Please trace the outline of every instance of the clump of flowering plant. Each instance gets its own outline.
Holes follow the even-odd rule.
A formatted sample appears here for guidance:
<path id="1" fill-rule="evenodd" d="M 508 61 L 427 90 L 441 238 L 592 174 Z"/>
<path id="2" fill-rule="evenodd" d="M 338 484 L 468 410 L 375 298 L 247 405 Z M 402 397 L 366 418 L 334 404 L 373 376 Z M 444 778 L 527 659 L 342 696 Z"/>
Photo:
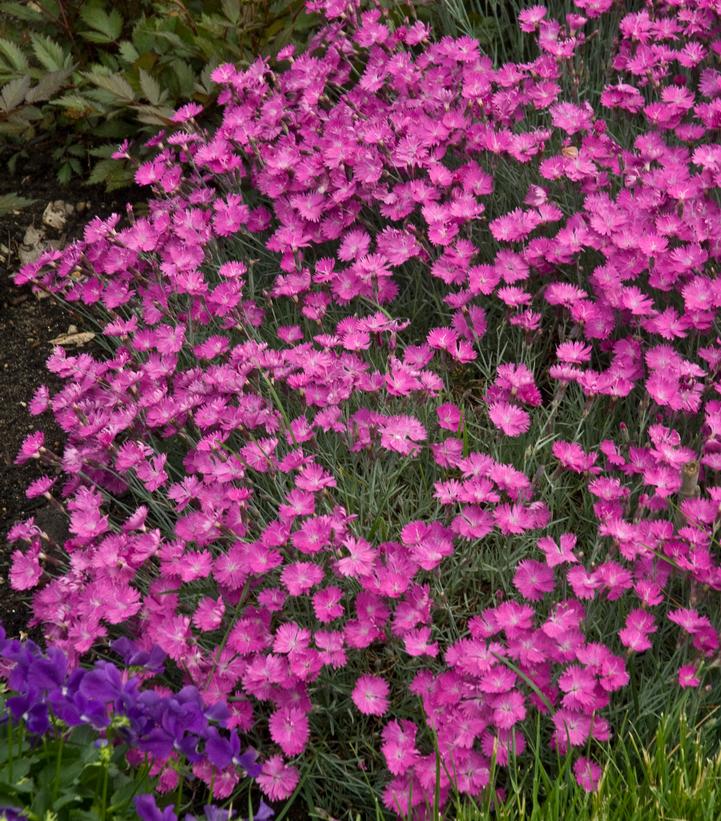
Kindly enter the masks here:
<path id="1" fill-rule="evenodd" d="M 231 763 L 254 778 L 261 772 L 254 749 L 242 751 L 237 731 L 226 732 L 228 713 L 225 704 L 206 705 L 192 685 L 172 694 L 146 683 L 163 669 L 164 655 L 157 647 L 148 652 L 136 649 L 126 638 L 112 642 L 112 650 L 123 659 L 122 667 L 108 661 L 96 661 L 92 667 L 73 667 L 63 651 L 53 646 L 43 653 L 34 642 L 8 639 L 0 626 L 0 669 L 7 685 L 0 695 L 0 723 L 8 740 L 0 752 L 4 799 L 11 793 L 16 807 L 0 809 L 4 814 L 39 817 L 50 811 L 87 812 L 98 818 L 132 816 L 132 797 L 141 790 L 180 787 L 178 798 L 182 797 L 182 778 L 193 777 L 189 767 L 202 759 L 212 763 L 220 780 Z M 269 819 L 268 809 L 261 807 L 261 817 Z"/>
<path id="2" fill-rule="evenodd" d="M 720 647 L 711 607 L 721 586 L 721 565 L 714 551 L 719 507 L 718 310 L 716 164 L 718 14 L 707 1 L 653 4 L 622 17 L 612 73 L 597 110 L 577 98 L 585 48 L 604 24 L 609 3 L 577 3 L 580 12 L 557 19 L 542 5 L 525 10 L 518 21 L 538 47 L 532 61 L 494 66 L 471 37 L 433 39 L 419 21 L 394 26 L 382 10 L 345 0 L 314 0 L 306 5 L 329 19 L 305 53 L 283 50 L 276 67 L 261 58 L 245 70 L 222 64 L 213 73 L 225 114 L 217 130 L 203 133 L 191 120 L 157 138 L 158 156 L 138 168 L 137 181 L 151 190 L 147 215 L 96 219 L 68 250 L 46 254 L 15 277 L 91 307 L 102 317 L 109 355 L 52 353 L 47 366 L 66 383 L 53 397 L 40 388 L 31 411 L 51 410 L 68 437 L 64 453 L 51 453 L 36 434 L 24 443 L 19 460 L 39 459 L 65 478 L 57 487 L 47 478 L 30 489 L 68 511 L 70 538 L 56 546 L 31 518 L 12 528 L 14 587 L 33 591 L 35 621 L 73 657 L 87 652 L 123 626 L 145 649 L 156 643 L 208 704 L 227 703 L 230 723 L 262 750 L 259 785 L 271 800 L 292 795 L 304 766 L 309 783 L 336 768 L 354 785 L 371 755 L 370 783 L 388 809 L 406 816 L 458 793 L 479 798 L 491 785 L 491 772 L 524 754 L 537 719 L 551 751 L 578 756 L 572 768 L 583 790 L 599 782 L 594 750 L 613 736 L 612 717 L 627 688 L 638 712 L 645 673 L 669 687 L 699 688 Z M 200 760 L 193 770 L 223 796 L 236 778 L 213 779 L 211 762 Z M 636 130 L 628 141 L 613 135 L 618 109 Z M 493 196 L 511 178 L 515 197 Z"/>

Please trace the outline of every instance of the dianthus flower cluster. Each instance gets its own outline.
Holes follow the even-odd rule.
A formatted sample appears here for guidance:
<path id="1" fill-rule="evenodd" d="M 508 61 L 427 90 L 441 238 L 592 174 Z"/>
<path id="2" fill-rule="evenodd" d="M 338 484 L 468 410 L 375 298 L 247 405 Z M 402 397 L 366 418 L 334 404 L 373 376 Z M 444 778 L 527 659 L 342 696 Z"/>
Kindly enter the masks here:
<path id="1" fill-rule="evenodd" d="M 717 337 L 721 148 L 713 139 L 721 123 L 720 12 L 710 0 L 652 3 L 621 18 L 612 75 L 599 100 L 612 126 L 578 96 L 578 62 L 613 10 L 606 0 L 577 0 L 578 12 L 556 21 L 542 5 L 523 10 L 518 21 L 539 49 L 530 62 L 494 66 L 471 37 L 433 39 L 421 22 L 393 26 L 384 14 L 345 0 L 310 0 L 329 20 L 304 54 L 284 48 L 276 66 L 261 58 L 245 70 L 223 64 L 213 71 L 224 115 L 217 130 L 203 131 L 188 108 L 135 177 L 152 192 L 146 215 L 92 220 L 82 240 L 26 266 L 17 277 L 104 314 L 107 355 L 52 353 L 47 366 L 65 385 L 53 395 L 40 387 L 29 408 L 36 414 L 50 409 L 67 437 L 63 454 L 51 453 L 38 433 L 27 438 L 19 457 L 49 466 L 28 492 L 65 507 L 70 538 L 57 546 L 31 518 L 12 528 L 14 588 L 32 591 L 35 620 L 71 657 L 86 653 L 121 626 L 146 649 L 158 644 L 207 704 L 228 703 L 228 727 L 257 736 L 264 758 L 258 783 L 271 800 L 288 797 L 299 780 L 296 758 L 313 744 L 317 699 L 341 667 L 354 677 L 338 699 L 382 728 L 381 750 L 388 773 L 383 803 L 404 816 L 433 802 L 441 754 L 441 794 L 481 795 L 495 766 L 523 753 L 530 717 L 543 714 L 554 750 L 585 752 L 573 765 L 580 786 L 593 790 L 601 770 L 588 755 L 613 732 L 603 712 L 629 680 L 627 661 L 654 647 L 654 635 L 676 628 L 685 640 L 678 684 L 695 688 L 720 645 L 710 614 L 721 586 L 721 565 L 713 549 L 721 496 L 714 474 L 721 466 L 721 343 Z M 482 552 L 486 538 L 526 547 L 511 580 L 517 595 L 468 614 L 451 639 L 437 628 L 446 566 Z M 366 519 L 352 475 L 363 459 L 381 476 L 422 463 L 434 490 L 394 532 Z M 573 491 L 595 534 L 559 526 L 543 477 Z M 503 337 L 521 342 L 503 347 L 472 403 L 453 387 L 476 377 Z M 529 180 L 511 210 L 494 193 L 497 177 Z M 597 631 L 587 613 L 601 601 L 620 617 L 612 635 Z M 602 433 L 582 426 L 591 414 L 612 420 Z M 381 646 L 396 660 L 385 670 L 373 662 Z M 580 407 L 573 425 L 557 429 L 555 419 Z M 529 476 L 523 446 L 542 468 Z"/>

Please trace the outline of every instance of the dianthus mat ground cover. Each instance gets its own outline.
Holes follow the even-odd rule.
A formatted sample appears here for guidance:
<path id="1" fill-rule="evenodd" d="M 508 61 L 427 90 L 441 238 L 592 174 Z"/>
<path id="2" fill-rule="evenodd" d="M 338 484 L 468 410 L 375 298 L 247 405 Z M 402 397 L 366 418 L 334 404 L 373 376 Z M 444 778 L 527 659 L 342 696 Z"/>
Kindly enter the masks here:
<path id="1" fill-rule="evenodd" d="M 721 233 L 721 2 L 711 0 L 629 3 L 595 0 L 507 8 L 509 28 L 492 54 L 471 35 L 435 33 L 407 6 L 344 0 L 307 0 L 322 22 L 306 50 L 213 69 L 223 118 L 210 128 L 191 101 L 154 140 L 155 157 L 136 168 L 148 204 L 87 225 L 83 238 L 24 267 L 14 278 L 71 303 L 99 333 L 93 354 L 55 349 L 46 366 L 64 385 L 53 393 L 39 385 L 28 411 L 53 414 L 66 439 L 61 453 L 33 434 L 24 442 L 17 462 L 38 461 L 44 472 L 26 490 L 66 512 L 70 537 L 57 544 L 29 518 L 11 528 L 11 586 L 32 596 L 32 623 L 71 667 L 107 657 L 111 641 L 163 660 L 140 674 L 151 693 L 192 692 L 223 726 L 193 723 L 191 745 L 176 743 L 183 717 L 136 736 L 131 754 L 156 776 L 159 807 L 185 778 L 204 784 L 209 799 L 242 809 L 258 794 L 277 812 L 344 818 L 525 817 L 717 817 L 721 483 L 721 340 L 719 336 Z M 447 13 L 463 26 L 463 3 L 447 3 Z"/>

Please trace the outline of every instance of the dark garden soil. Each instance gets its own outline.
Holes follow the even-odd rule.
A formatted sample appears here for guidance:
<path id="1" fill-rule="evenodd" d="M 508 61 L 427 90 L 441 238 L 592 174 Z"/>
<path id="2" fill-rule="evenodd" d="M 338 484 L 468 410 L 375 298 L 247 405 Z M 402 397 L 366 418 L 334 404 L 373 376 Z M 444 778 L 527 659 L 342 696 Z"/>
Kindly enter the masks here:
<path id="1" fill-rule="evenodd" d="M 12 550 L 4 539 L 13 522 L 32 515 L 38 524 L 53 538 L 62 540 L 64 533 L 64 518 L 47 505 L 44 499 L 28 500 L 24 491 L 30 481 L 47 472 L 47 467 L 36 462 L 20 467 L 13 463 L 24 436 L 37 429 L 45 432 L 46 446 L 57 452 L 62 452 L 62 437 L 50 414 L 30 417 L 26 406 L 40 384 L 47 384 L 52 389 L 58 384 L 45 369 L 45 362 L 53 347 L 50 340 L 67 332 L 72 323 L 83 331 L 82 322 L 52 298 L 38 299 L 27 287 L 19 288 L 12 283 L 11 276 L 21 265 L 20 252 L 29 226 L 43 232 L 46 240 L 66 242 L 81 234 L 84 225 L 92 215 L 124 211 L 129 191 L 106 194 L 101 188 L 84 186 L 78 181 L 63 187 L 57 181 L 51 164 L 41 157 L 14 176 L 0 176 L 0 194 L 12 191 L 38 201 L 33 205 L 9 214 L 0 214 L 0 619 L 9 635 L 16 635 L 26 629 L 30 614 L 30 595 L 10 590 L 7 577 Z M 61 228 L 53 228 L 42 220 L 47 204 L 59 200 L 72 208 Z"/>

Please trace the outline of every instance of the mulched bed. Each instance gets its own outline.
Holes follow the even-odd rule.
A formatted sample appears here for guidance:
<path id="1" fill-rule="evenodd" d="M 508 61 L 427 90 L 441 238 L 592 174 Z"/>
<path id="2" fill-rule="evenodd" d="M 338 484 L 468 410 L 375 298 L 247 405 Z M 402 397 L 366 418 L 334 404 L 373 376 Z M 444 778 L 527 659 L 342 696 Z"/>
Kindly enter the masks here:
<path id="1" fill-rule="evenodd" d="M 49 239 L 68 241 L 82 233 L 83 227 L 91 216 L 125 211 L 125 202 L 137 198 L 137 192 L 127 190 L 108 194 L 101 188 L 84 186 L 77 181 L 65 188 L 57 182 L 52 165 L 40 157 L 16 176 L 0 175 L 0 194 L 12 191 L 37 200 L 34 205 L 11 214 L 0 215 L 0 245 L 5 259 L 0 259 L 0 352 L 0 620 L 9 634 L 15 635 L 28 629 L 30 596 L 10 590 L 7 579 L 11 550 L 4 537 L 14 522 L 33 514 L 38 524 L 52 537 L 62 541 L 65 521 L 43 500 L 27 500 L 25 490 L 30 481 L 48 471 L 37 463 L 19 467 L 13 463 L 24 436 L 35 430 L 44 430 L 47 446 L 62 453 L 62 435 L 49 414 L 32 418 L 25 407 L 40 384 L 47 384 L 52 389 L 58 384 L 45 369 L 45 362 L 53 347 L 48 341 L 68 331 L 69 324 L 81 325 L 66 309 L 51 298 L 37 299 L 29 288 L 17 288 L 10 277 L 21 264 L 18 253 L 28 226 L 42 228 Z M 42 216 L 48 202 L 60 200 L 75 206 L 61 230 L 55 230 L 43 224 Z"/>

